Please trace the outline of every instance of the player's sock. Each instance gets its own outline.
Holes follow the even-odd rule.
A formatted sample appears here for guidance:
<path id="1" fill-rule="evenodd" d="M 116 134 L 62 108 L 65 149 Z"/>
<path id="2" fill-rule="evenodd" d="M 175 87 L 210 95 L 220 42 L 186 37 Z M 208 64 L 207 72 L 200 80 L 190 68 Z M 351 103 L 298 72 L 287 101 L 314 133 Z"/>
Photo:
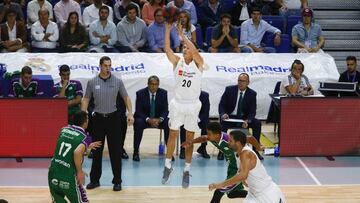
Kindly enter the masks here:
<path id="1" fill-rule="evenodd" d="M 165 168 L 166 166 L 169 170 L 171 167 L 171 160 L 173 159 L 169 158 L 171 159 L 166 158 L 165 161 Z"/>
<path id="2" fill-rule="evenodd" d="M 190 169 L 191 163 L 185 163 L 184 173 L 186 171 L 190 171 Z"/>

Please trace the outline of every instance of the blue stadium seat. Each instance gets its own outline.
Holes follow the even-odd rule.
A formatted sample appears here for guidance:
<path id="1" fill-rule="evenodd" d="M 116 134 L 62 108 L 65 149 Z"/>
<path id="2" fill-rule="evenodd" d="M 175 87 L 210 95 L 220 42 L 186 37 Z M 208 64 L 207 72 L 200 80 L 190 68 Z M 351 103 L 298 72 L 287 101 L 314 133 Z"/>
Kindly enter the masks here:
<path id="1" fill-rule="evenodd" d="M 207 27 L 206 32 L 205 39 L 206 45 L 207 47 L 211 47 L 211 40 L 213 27 Z"/>
<path id="2" fill-rule="evenodd" d="M 269 16 L 266 15 L 262 16 L 263 21 L 264 20 L 273 26 L 281 30 L 282 34 L 283 33 L 284 27 L 284 22 L 281 16 Z"/>
<path id="3" fill-rule="evenodd" d="M 291 15 L 292 16 L 288 16 L 287 25 L 287 29 L 286 31 L 288 32 L 285 32 L 291 36 L 292 28 L 297 24 L 300 22 L 302 22 L 302 18 L 301 16 L 297 16 Z"/>
<path id="4" fill-rule="evenodd" d="M 199 49 L 203 50 L 204 47 L 203 46 L 204 43 L 203 38 L 201 27 L 198 25 L 196 27 L 196 42 Z"/>
<path id="5" fill-rule="evenodd" d="M 265 36 L 264 34 L 263 43 L 264 43 L 269 47 L 273 47 L 275 48 L 277 53 L 290 53 L 291 51 L 290 52 L 291 41 L 290 36 L 286 34 L 281 34 L 281 44 L 278 46 L 274 46 L 274 34 L 268 32 L 267 31 Z"/>
<path id="6" fill-rule="evenodd" d="M 241 26 L 237 26 L 239 27 L 235 27 L 237 31 L 238 40 L 238 44 L 240 44 L 241 28 Z"/>
<path id="7" fill-rule="evenodd" d="M 239 0 L 222 0 L 218 1 L 223 5 L 223 9 L 227 12 L 229 12 L 234 6 L 237 2 Z"/>

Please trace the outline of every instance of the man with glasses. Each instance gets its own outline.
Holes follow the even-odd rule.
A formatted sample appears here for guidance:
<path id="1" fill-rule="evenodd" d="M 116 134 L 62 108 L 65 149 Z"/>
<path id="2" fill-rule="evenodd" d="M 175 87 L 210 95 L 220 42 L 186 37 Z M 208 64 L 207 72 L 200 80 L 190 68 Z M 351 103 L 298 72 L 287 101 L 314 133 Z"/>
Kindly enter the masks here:
<path id="1" fill-rule="evenodd" d="M 245 73 L 241 73 L 238 77 L 238 84 L 226 87 L 225 91 L 222 96 L 219 105 L 219 113 L 221 120 L 222 132 L 227 132 L 231 128 L 243 128 L 245 129 L 252 128 L 252 133 L 258 142 L 260 142 L 261 128 L 261 122 L 255 118 L 256 114 L 257 102 L 256 95 L 257 97 L 257 92 L 248 87 L 250 81 L 249 79 L 249 75 Z M 226 120 L 231 119 L 241 119 L 244 121 L 242 123 L 236 122 L 229 122 Z M 224 159 L 222 153 L 219 153 L 218 158 L 220 160 Z M 263 158 L 256 150 L 255 152 L 261 161 Z"/>

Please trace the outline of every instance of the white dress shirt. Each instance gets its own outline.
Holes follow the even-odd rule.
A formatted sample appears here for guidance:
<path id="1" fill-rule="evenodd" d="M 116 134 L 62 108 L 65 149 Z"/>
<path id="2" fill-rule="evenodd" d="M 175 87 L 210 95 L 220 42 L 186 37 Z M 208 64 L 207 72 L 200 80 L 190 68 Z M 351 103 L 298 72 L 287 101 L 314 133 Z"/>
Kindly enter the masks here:
<path id="1" fill-rule="evenodd" d="M 37 21 L 38 21 L 38 11 L 41 9 L 39 4 L 38 1 L 39 0 L 33 0 L 29 2 L 27 6 L 27 17 L 28 25 L 30 26 Z M 47 9 L 49 12 L 49 19 L 53 20 L 53 8 L 51 4 L 46 0 L 44 0 L 43 8 Z"/>
<path id="2" fill-rule="evenodd" d="M 243 93 L 242 96 L 242 100 L 244 100 L 244 96 L 246 91 L 246 89 L 243 91 L 239 91 L 241 90 L 239 88 L 238 91 L 236 102 L 236 105 L 234 111 L 230 114 L 233 115 L 237 115 L 238 103 L 238 102 L 240 95 L 241 92 Z"/>
<path id="3" fill-rule="evenodd" d="M 40 21 L 37 21 L 32 25 L 31 30 L 32 42 L 32 46 L 38 48 L 43 48 L 52 49 L 56 48 L 58 39 L 59 39 L 59 30 L 57 24 L 51 21 L 49 21 L 49 23 L 47 27 L 45 29 L 40 23 Z M 49 38 L 48 36 L 49 41 L 43 41 L 44 37 L 46 33 L 52 33 L 52 34 Z"/>
<path id="4" fill-rule="evenodd" d="M 96 5 L 92 4 L 91 5 L 85 8 L 83 14 L 83 22 L 85 26 L 85 27 L 89 27 L 92 22 L 99 19 L 99 9 L 94 6 Z M 107 6 L 109 8 L 109 12 L 108 21 L 114 22 L 113 21 L 113 9 L 105 4 L 103 4 L 103 6 Z"/>

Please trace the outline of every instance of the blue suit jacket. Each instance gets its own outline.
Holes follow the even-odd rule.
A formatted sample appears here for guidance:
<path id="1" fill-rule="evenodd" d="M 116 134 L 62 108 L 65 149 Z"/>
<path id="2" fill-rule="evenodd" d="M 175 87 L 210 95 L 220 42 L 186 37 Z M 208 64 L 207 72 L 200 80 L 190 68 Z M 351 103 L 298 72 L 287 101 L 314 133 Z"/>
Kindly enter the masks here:
<path id="1" fill-rule="evenodd" d="M 230 117 L 230 115 L 235 109 L 237 101 L 238 89 L 238 85 L 233 85 L 235 86 L 227 86 L 222 96 L 219 105 L 219 109 L 218 107 L 220 118 L 224 114 L 228 114 Z M 248 87 L 244 95 L 242 109 L 243 114 L 244 114 L 242 119 L 248 119 L 250 123 L 255 117 L 256 115 L 256 110 L 257 102 L 256 98 L 257 94 L 255 91 Z"/>
<path id="2" fill-rule="evenodd" d="M 203 91 L 202 90 L 199 98 L 200 102 L 201 100 L 202 106 L 200 110 L 199 115 L 200 122 L 205 122 L 207 124 L 209 121 L 209 113 L 210 109 L 209 94 L 207 92 Z"/>
<path id="3" fill-rule="evenodd" d="M 136 105 L 134 118 L 141 118 L 145 120 L 146 118 L 150 116 L 150 94 L 148 89 L 146 86 L 146 88 L 138 90 L 136 93 Z M 161 88 L 159 88 L 156 93 L 155 101 L 156 107 L 155 117 L 158 118 L 162 117 L 162 118 L 166 119 L 168 115 L 168 102 L 167 91 Z"/>

